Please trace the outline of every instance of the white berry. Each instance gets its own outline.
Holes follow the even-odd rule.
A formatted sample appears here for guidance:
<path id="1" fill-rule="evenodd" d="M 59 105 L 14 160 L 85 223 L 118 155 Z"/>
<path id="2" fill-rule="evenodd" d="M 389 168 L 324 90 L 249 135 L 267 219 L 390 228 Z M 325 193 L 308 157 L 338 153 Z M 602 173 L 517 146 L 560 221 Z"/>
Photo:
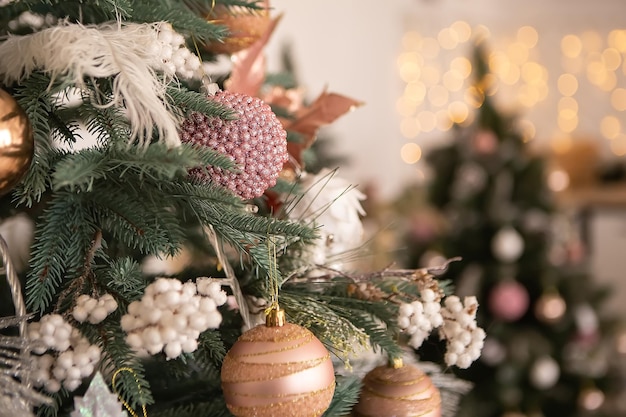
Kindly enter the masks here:
<path id="1" fill-rule="evenodd" d="M 159 278 L 147 287 L 141 300 L 131 303 L 128 308 L 128 313 L 121 317 L 121 327 L 127 334 L 126 340 L 129 346 L 138 353 L 146 352 L 152 356 L 162 351 L 168 360 L 178 358 L 183 352 L 190 353 L 197 349 L 197 340 L 201 332 L 205 331 L 210 328 L 218 328 L 223 318 L 217 307 L 224 304 L 227 300 L 227 294 L 221 289 L 221 285 L 218 281 L 208 278 L 199 278 L 194 282 L 183 283 L 177 279 L 169 278 Z"/>

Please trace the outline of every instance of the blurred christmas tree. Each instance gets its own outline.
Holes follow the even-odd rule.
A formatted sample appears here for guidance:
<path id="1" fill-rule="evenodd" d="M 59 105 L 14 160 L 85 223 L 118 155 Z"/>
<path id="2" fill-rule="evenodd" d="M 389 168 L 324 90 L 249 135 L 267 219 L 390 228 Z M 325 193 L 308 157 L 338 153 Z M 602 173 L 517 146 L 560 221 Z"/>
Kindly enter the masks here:
<path id="1" fill-rule="evenodd" d="M 174 416 L 338 416 L 353 412 L 361 416 L 411 414 L 452 416 L 458 397 L 468 386 L 437 366 L 418 363 L 412 352 L 404 349 L 406 340 L 422 340 L 435 331 L 455 353 L 446 357 L 447 364 L 468 367 L 480 354 L 485 334 L 476 324 L 477 300 L 449 296 L 449 287 L 424 269 L 348 272 L 345 261 L 361 244 L 362 193 L 331 170 L 308 171 L 306 154 L 314 144 L 319 129 L 361 103 L 326 90 L 308 103 L 290 77 L 265 75 L 263 49 L 280 17 L 271 17 L 268 4 L 235 0 L 130 1 L 116 0 L 101 2 L 29 0 L 1 3 L 0 181 L 2 224 L 2 261 L 16 315 L 30 314 L 27 330 L 24 316 L 2 322 L 3 328 L 19 325 L 19 334 L 1 339 L 0 415 L 47 416 L 127 415 Z M 231 64 L 226 74 L 215 69 L 222 57 Z M 24 281 L 26 305 L 20 302 L 20 279 Z M 361 366 L 364 372 L 350 372 L 347 361 Z"/>
<path id="2" fill-rule="evenodd" d="M 558 212 L 554 197 L 548 186 L 546 160 L 531 151 L 516 127 L 514 118 L 501 115 L 487 91 L 493 91 L 484 46 L 477 44 L 474 57 L 475 90 L 480 107 L 471 125 L 455 126 L 453 141 L 431 151 L 427 156 L 431 179 L 427 186 L 427 205 L 437 210 L 437 217 L 429 211 L 427 232 L 417 222 L 406 237 L 408 264 L 412 266 L 423 265 L 446 256 L 461 256 L 463 261 L 452 264 L 443 277 L 453 280 L 458 294 L 475 293 L 483 306 L 477 320 L 488 332 L 482 359 L 469 370 L 457 374 L 475 383 L 475 388 L 464 399 L 459 415 L 480 417 L 565 416 L 602 415 L 602 403 L 610 380 L 607 365 L 609 360 L 612 322 L 601 318 L 599 311 L 605 291 L 595 287 L 585 270 L 580 238 L 567 216 Z M 428 348 L 436 352 L 437 344 L 430 344 Z"/>

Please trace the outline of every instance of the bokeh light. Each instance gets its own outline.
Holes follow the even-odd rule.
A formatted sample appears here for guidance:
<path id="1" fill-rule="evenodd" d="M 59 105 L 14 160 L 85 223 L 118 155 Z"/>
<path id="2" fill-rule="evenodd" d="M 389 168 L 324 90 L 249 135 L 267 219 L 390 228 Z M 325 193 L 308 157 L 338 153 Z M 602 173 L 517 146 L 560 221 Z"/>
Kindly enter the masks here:
<path id="1" fill-rule="evenodd" d="M 397 65 L 400 77 L 405 84 L 402 96 L 396 103 L 396 110 L 400 117 L 402 135 L 410 141 L 434 131 L 448 131 L 455 124 L 467 125 L 473 121 L 486 96 L 493 96 L 510 108 L 533 114 L 545 100 L 551 100 L 552 109 L 556 111 L 552 117 L 557 137 L 549 140 L 554 152 L 567 152 L 571 147 L 571 136 L 594 125 L 598 136 L 606 139 L 611 152 L 616 155 L 626 155 L 626 132 L 622 120 L 626 111 L 626 28 L 607 31 L 587 30 L 577 33 L 567 33 L 560 37 L 559 51 L 561 68 L 547 67 L 544 63 L 549 62 L 537 47 L 541 42 L 541 35 L 535 26 L 525 25 L 515 29 L 510 37 L 502 37 L 494 41 L 489 29 L 483 25 L 472 26 L 464 20 L 458 20 L 429 34 L 407 31 L 402 38 L 403 52 L 399 53 Z M 480 85 L 475 85 L 474 69 L 471 56 L 476 45 L 484 40 L 490 47 L 486 52 L 487 72 Z M 517 122 L 524 141 L 533 140 L 537 134 L 537 126 L 522 115 Z M 602 117 L 597 116 L 599 106 L 609 107 Z"/>
<path id="2" fill-rule="evenodd" d="M 626 155 L 626 135 L 620 134 L 619 136 L 610 142 L 610 148 L 613 153 L 617 156 L 622 156 Z"/>
<path id="3" fill-rule="evenodd" d="M 440 85 L 434 85 L 429 89 L 428 94 L 428 99 L 430 103 L 433 107 L 441 107 L 445 106 L 448 102 L 449 95 L 448 91 L 444 86 Z"/>
<path id="4" fill-rule="evenodd" d="M 578 89 L 578 81 L 575 75 L 567 73 L 561 75 L 558 79 L 557 83 L 558 89 L 561 94 L 565 96 L 573 96 Z"/>
<path id="5" fill-rule="evenodd" d="M 605 396 L 603 392 L 596 388 L 584 389 L 580 394 L 579 400 L 579 404 L 584 410 L 591 411 L 595 411 L 599 409 L 603 405 L 605 400 Z"/>
<path id="6" fill-rule="evenodd" d="M 611 104 L 614 109 L 618 111 L 626 111 L 626 88 L 617 88 L 611 92 Z"/>
<path id="7" fill-rule="evenodd" d="M 601 49 L 603 41 L 601 36 L 595 31 L 591 30 L 587 30 L 582 33 L 580 37 L 582 44 L 583 50 L 589 52 L 593 52 L 598 51 Z"/>
<path id="8" fill-rule="evenodd" d="M 539 36 L 537 31 L 534 27 L 530 26 L 523 26 L 517 30 L 517 37 L 518 41 L 522 43 L 526 48 L 531 49 L 533 48 L 538 44 Z"/>
<path id="9" fill-rule="evenodd" d="M 577 36 L 572 34 L 570 34 L 563 37 L 561 41 L 561 50 L 563 55 L 570 58 L 576 58 L 581 54 L 582 50 L 582 43 L 581 39 Z"/>
<path id="10" fill-rule="evenodd" d="M 569 186 L 570 181 L 569 176 L 564 170 L 557 169 L 549 173 L 547 180 L 548 187 L 555 192 L 560 192 L 566 190 Z M 564 301 L 560 298 L 553 298 L 548 300 L 544 306 L 543 314 L 548 320 L 560 317 L 565 310 L 565 306 Z M 562 305 L 558 304 L 558 299 L 563 303 Z"/>
<path id="11" fill-rule="evenodd" d="M 469 110 L 467 104 L 461 101 L 453 101 L 448 107 L 448 111 L 450 118 L 453 122 L 458 124 L 463 122 L 467 120 L 469 114 Z"/>
<path id="12" fill-rule="evenodd" d="M 421 130 L 425 132 L 429 132 L 435 129 L 437 124 L 437 121 L 435 113 L 431 111 L 421 111 L 417 116 L 417 121 Z"/>
<path id="13" fill-rule="evenodd" d="M 608 46 L 614 48 L 622 53 L 626 53 L 626 30 L 621 29 L 619 30 L 614 30 L 610 31 L 607 37 L 607 42 Z"/>
<path id="14" fill-rule="evenodd" d="M 613 48 L 606 48 L 602 53 L 602 60 L 604 64 L 606 69 L 609 70 L 614 71 L 620 68 L 622 61 L 622 57 L 620 53 L 617 49 Z"/>
<path id="15" fill-rule="evenodd" d="M 578 112 L 578 101 L 571 97 L 563 97 L 559 100 L 558 104 L 557 109 L 558 107 L 559 112 L 567 110 L 572 110 L 576 112 Z"/>
<path id="16" fill-rule="evenodd" d="M 408 139 L 412 139 L 416 137 L 420 132 L 420 127 L 417 120 L 411 117 L 406 117 L 408 118 L 403 118 L 400 125 L 400 129 L 402 136 Z"/>
<path id="17" fill-rule="evenodd" d="M 570 133 L 574 131 L 578 126 L 579 119 L 577 115 L 571 116 L 571 113 L 559 113 L 557 120 L 557 124 L 559 128 L 563 132 Z"/>
<path id="18" fill-rule="evenodd" d="M 458 41 L 462 43 L 467 42 L 470 38 L 472 34 L 472 29 L 469 23 L 465 21 L 456 21 L 450 26 L 451 32 L 452 30 L 456 34 Z"/>
<path id="19" fill-rule="evenodd" d="M 444 28 L 439 32 L 437 36 L 437 40 L 441 48 L 449 50 L 455 49 L 459 45 L 459 40 L 457 32 L 452 30 L 449 28 Z"/>
<path id="20" fill-rule="evenodd" d="M 419 49 L 422 36 L 418 32 L 413 30 L 408 30 L 410 31 L 405 32 L 402 38 L 402 46 L 404 50 L 414 51 Z"/>
<path id="21" fill-rule="evenodd" d="M 621 131 L 621 122 L 617 117 L 609 115 L 603 118 L 600 123 L 600 131 L 605 138 L 611 140 L 617 138 Z"/>
<path id="22" fill-rule="evenodd" d="M 408 164 L 414 164 L 420 160 L 422 155 L 422 151 L 419 145 L 415 143 L 407 143 L 402 146 L 400 154 L 403 161 Z"/>

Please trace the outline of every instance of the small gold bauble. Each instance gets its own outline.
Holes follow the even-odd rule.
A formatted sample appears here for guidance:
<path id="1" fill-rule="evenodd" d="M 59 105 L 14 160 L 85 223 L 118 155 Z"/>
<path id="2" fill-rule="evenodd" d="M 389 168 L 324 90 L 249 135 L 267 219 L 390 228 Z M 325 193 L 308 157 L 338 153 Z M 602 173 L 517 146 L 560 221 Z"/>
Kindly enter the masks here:
<path id="1" fill-rule="evenodd" d="M 557 291 L 549 291 L 540 296 L 535 305 L 535 314 L 538 319 L 544 323 L 553 324 L 559 322 L 563 317 L 567 309 L 567 306 L 565 301 Z"/>
<path id="2" fill-rule="evenodd" d="M 220 42 L 214 41 L 204 46 L 210 52 L 218 54 L 233 54 L 249 47 L 260 38 L 267 30 L 271 22 L 269 12 L 267 9 L 251 11 L 242 8 L 234 7 L 227 8 L 224 6 L 218 5 L 208 14 L 207 19 L 213 23 L 226 26 L 229 32 L 228 36 Z"/>
<path id="3" fill-rule="evenodd" d="M 397 364 L 391 366 L 384 365 L 373 369 L 363 378 L 363 387 L 357 404 L 352 411 L 353 417 L 411 417 L 415 416 L 430 417 L 441 417 L 441 399 L 439 391 L 430 378 L 416 366 Z"/>
<path id="4" fill-rule="evenodd" d="M 604 392 L 594 387 L 591 388 L 586 388 L 580 392 L 578 400 L 579 406 L 583 409 L 591 412 L 599 410 L 603 406 L 605 399 Z"/>
<path id="5" fill-rule="evenodd" d="M 0 196 L 5 194 L 13 189 L 21 179 L 29 167 L 33 157 L 34 149 L 34 142 L 32 129 L 28 117 L 24 111 L 10 94 L 5 91 L 0 89 Z"/>
<path id="6" fill-rule="evenodd" d="M 320 341 L 308 330 L 295 324 L 287 323 L 280 324 L 272 320 L 271 325 L 260 325 L 242 334 L 227 354 L 223 363 L 221 373 L 222 388 L 228 409 L 237 417 L 309 417 L 322 415 L 329 406 L 333 396 L 335 387 L 334 368 L 328 351 Z"/>

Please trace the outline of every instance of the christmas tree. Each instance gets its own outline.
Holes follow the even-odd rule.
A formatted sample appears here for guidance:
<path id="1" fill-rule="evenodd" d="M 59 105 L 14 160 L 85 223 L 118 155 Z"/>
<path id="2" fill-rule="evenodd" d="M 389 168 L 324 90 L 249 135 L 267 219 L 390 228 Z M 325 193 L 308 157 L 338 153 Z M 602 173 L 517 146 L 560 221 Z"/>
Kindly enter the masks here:
<path id="1" fill-rule="evenodd" d="M 446 365 L 468 368 L 480 354 L 486 333 L 476 325 L 477 299 L 450 295 L 450 287 L 426 269 L 357 272 L 348 270 L 347 263 L 361 248 L 363 194 L 331 168 L 308 173 L 306 163 L 319 129 L 361 103 L 326 90 L 309 102 L 302 97 L 289 74 L 265 74 L 263 49 L 281 16 L 272 17 L 267 3 L 232 0 L 133 1 L 117 0 L 99 2 L 30 0 L 2 2 L 0 158 L 3 230 L 2 262 L 9 285 L 2 293 L 15 309 L 2 324 L 0 402 L 2 415 L 81 416 L 93 415 L 220 416 L 389 415 L 452 415 L 457 398 L 468 386 L 437 365 L 420 363 L 405 342 L 415 345 L 436 332 L 447 346 Z M 226 56 L 232 64 L 224 74 L 217 63 Z"/>
<path id="2" fill-rule="evenodd" d="M 566 214 L 560 212 L 548 184 L 547 159 L 532 151 L 515 125 L 516 119 L 499 112 L 489 91 L 493 91 L 485 46 L 479 43 L 475 50 L 473 69 L 479 106 L 473 122 L 455 126 L 452 141 L 427 153 L 427 164 L 430 170 L 426 198 L 428 230 L 416 223 L 406 237 L 407 248 L 405 261 L 412 266 L 423 265 L 446 256 L 461 256 L 463 261 L 454 263 L 442 276 L 453 281 L 459 293 L 473 292 L 484 307 L 479 313 L 478 321 L 488 332 L 481 360 L 470 369 L 457 372 L 460 376 L 474 382 L 474 388 L 463 400 L 461 416 L 565 416 L 602 415 L 604 395 L 611 388 L 608 367 L 612 321 L 598 313 L 606 290 L 596 287 L 587 273 L 581 251 L 580 236 Z M 430 343 L 428 348 L 436 353 L 438 344 Z"/>

